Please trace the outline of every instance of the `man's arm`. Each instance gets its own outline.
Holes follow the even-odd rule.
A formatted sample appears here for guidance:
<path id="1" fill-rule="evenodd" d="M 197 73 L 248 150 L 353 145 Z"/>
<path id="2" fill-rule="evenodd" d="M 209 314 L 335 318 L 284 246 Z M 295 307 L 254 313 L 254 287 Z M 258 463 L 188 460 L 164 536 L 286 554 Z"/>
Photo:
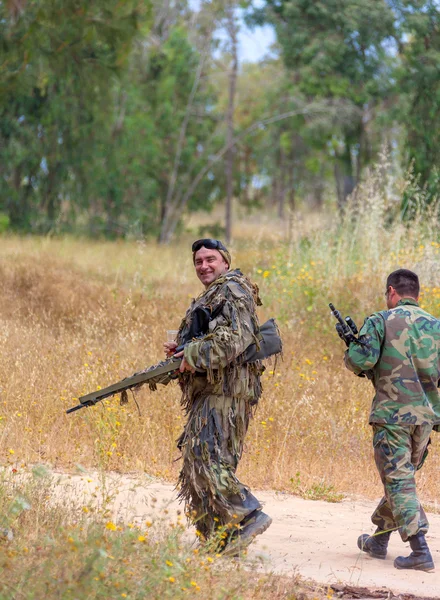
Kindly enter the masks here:
<path id="1" fill-rule="evenodd" d="M 232 296 L 225 303 L 221 313 L 210 325 L 210 331 L 203 339 L 188 343 L 184 350 L 184 358 L 191 367 L 208 371 L 226 367 L 231 362 L 244 352 L 248 346 L 255 342 L 254 330 L 249 300 Z"/>
<path id="2" fill-rule="evenodd" d="M 372 369 L 376 364 L 380 356 L 381 346 L 385 336 L 384 321 L 377 313 L 366 319 L 359 333 L 359 339 L 363 344 L 359 344 L 353 341 L 350 345 L 344 356 L 345 365 L 348 369 L 356 374 Z"/>

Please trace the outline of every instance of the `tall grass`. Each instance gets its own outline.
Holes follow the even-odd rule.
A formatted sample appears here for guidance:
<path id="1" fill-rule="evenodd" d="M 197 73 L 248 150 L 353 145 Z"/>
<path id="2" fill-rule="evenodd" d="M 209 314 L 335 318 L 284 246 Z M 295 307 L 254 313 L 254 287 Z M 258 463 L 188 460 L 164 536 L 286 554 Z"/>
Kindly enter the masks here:
<path id="1" fill-rule="evenodd" d="M 42 461 L 61 469 L 72 469 L 77 462 L 87 467 L 126 472 L 144 472 L 174 481 L 179 468 L 175 443 L 183 424 L 178 387 L 172 384 L 153 393 L 144 388 L 136 394 L 141 414 L 133 401 L 122 407 L 115 398 L 67 417 L 65 410 L 76 403 L 78 396 L 114 382 L 161 359 L 166 330 L 176 328 L 190 300 L 201 291 L 194 273 L 189 248 L 192 237 L 188 236 L 180 244 L 164 247 L 142 242 L 93 242 L 73 239 L 4 237 L 0 239 L 2 290 L 0 344 L 0 451 L 3 462 L 18 470 Z M 384 306 L 385 277 L 399 266 L 417 270 L 423 284 L 422 305 L 435 314 L 440 314 L 440 277 L 438 219 L 435 209 L 417 212 L 411 225 L 399 220 L 397 206 L 382 167 L 371 174 L 341 218 L 311 215 L 295 220 L 287 240 L 278 235 L 277 222 L 273 222 L 273 236 L 267 225 L 247 239 L 240 237 L 232 248 L 233 262 L 258 283 L 264 303 L 259 317 L 277 317 L 284 339 L 284 356 L 275 369 L 269 364 L 263 378 L 264 396 L 249 429 L 239 476 L 252 486 L 291 490 L 304 495 L 345 493 L 377 496 L 381 490 L 372 460 L 370 429 L 367 422 L 372 393 L 371 385 L 345 371 L 342 362 L 344 347 L 336 335 L 328 306 L 329 300 L 360 324 L 365 316 Z M 439 495 L 437 442 L 434 438 L 434 449 L 418 483 L 423 497 L 431 501 Z"/>

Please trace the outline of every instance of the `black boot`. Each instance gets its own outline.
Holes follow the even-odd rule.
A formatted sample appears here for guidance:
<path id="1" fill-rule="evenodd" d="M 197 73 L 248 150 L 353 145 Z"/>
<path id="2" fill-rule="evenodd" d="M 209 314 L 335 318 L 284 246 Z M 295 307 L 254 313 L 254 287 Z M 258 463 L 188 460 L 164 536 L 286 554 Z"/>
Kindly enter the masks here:
<path id="1" fill-rule="evenodd" d="M 384 559 L 386 558 L 388 544 L 392 531 L 385 531 L 379 528 L 377 528 L 374 535 L 362 534 L 358 539 L 357 544 L 359 549 L 367 553 L 373 558 Z"/>
<path id="2" fill-rule="evenodd" d="M 398 569 L 409 569 L 426 571 L 430 571 L 434 569 L 433 559 L 427 544 L 424 533 L 419 532 L 419 533 L 408 538 L 412 552 L 408 557 L 397 557 L 394 562 L 394 566 Z"/>

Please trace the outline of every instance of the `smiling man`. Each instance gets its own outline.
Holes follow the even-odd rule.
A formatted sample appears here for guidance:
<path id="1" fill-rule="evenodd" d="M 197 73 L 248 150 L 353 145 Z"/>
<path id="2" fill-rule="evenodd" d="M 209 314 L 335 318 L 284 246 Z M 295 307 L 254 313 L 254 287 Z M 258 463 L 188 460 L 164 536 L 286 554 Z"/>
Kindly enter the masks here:
<path id="1" fill-rule="evenodd" d="M 181 324 L 176 342 L 168 342 L 164 345 L 167 356 L 172 355 L 178 345 L 187 339 L 195 313 L 200 308 L 207 309 L 211 317 L 207 334 L 186 344 L 184 350 L 175 356 L 182 356 L 180 383 L 183 393 L 182 404 L 189 418 L 178 443 L 182 452 L 183 464 L 179 479 L 180 496 L 185 502 L 187 514 L 204 539 L 209 539 L 219 528 L 223 535 L 222 544 L 241 549 L 251 542 L 255 536 L 264 532 L 273 520 L 263 512 L 260 502 L 236 476 L 236 470 L 243 451 L 244 439 L 253 410 L 261 395 L 260 375 L 264 371 L 260 360 L 246 364 L 241 357 L 246 348 L 257 341 L 259 326 L 256 309 L 260 302 L 257 287 L 237 269 L 230 270 L 231 256 L 221 241 L 210 239 L 201 239 L 192 244 L 193 261 L 197 276 L 206 289 L 192 304 Z"/>

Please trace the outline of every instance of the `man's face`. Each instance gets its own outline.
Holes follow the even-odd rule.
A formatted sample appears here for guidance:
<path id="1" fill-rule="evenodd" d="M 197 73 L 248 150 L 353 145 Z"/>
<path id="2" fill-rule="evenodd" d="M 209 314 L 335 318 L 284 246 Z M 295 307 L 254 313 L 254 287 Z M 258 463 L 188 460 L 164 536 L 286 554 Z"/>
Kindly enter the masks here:
<path id="1" fill-rule="evenodd" d="M 223 274 L 227 272 L 229 268 L 228 265 L 218 250 L 210 249 L 203 247 L 196 252 L 194 259 L 194 262 L 197 276 L 204 286 L 207 287 L 214 281 Z"/>

